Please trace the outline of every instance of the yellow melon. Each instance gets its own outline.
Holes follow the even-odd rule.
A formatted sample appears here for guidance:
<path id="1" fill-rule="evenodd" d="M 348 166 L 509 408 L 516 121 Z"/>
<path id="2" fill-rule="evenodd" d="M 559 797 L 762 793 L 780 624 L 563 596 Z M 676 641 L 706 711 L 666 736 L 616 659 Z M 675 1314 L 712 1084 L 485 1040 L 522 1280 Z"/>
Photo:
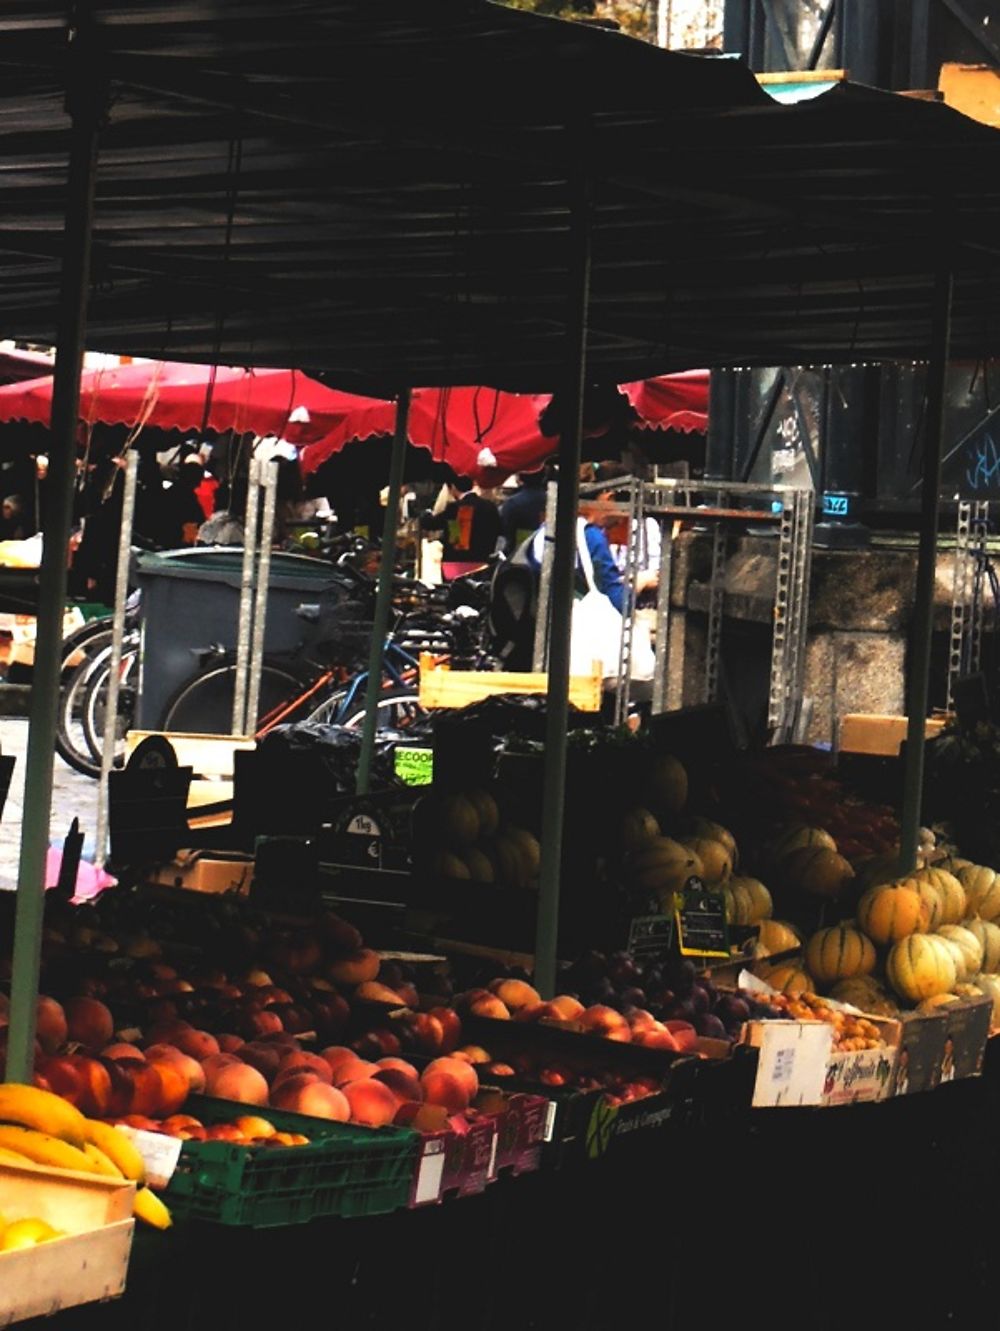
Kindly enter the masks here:
<path id="1" fill-rule="evenodd" d="M 882 945 L 893 943 L 926 928 L 927 913 L 918 891 L 908 886 L 905 879 L 901 884 L 883 884 L 869 889 L 862 897 L 858 905 L 857 918 L 861 930 L 877 944 Z"/>
<path id="2" fill-rule="evenodd" d="M 784 994 L 815 993 L 815 985 L 810 975 L 804 970 L 792 963 L 787 963 L 772 967 L 764 967 L 762 975 L 757 967 L 754 971 L 773 989 Z"/>
<path id="3" fill-rule="evenodd" d="M 752 925 L 768 919 L 772 913 L 773 905 L 770 893 L 764 884 L 757 879 L 745 876 L 731 877 L 722 894 L 727 904 L 727 918 L 731 924 Z"/>
<path id="4" fill-rule="evenodd" d="M 991 867 L 971 864 L 959 868 L 955 875 L 966 890 L 968 914 L 992 921 L 1000 917 L 1000 877 Z"/>
<path id="5" fill-rule="evenodd" d="M 911 934 L 892 946 L 886 961 L 886 973 L 890 984 L 897 994 L 913 1003 L 952 990 L 957 982 L 955 961 L 944 940 L 925 934 Z"/>
<path id="6" fill-rule="evenodd" d="M 964 979 L 983 970 L 984 950 L 984 943 L 977 934 L 961 925 L 945 924 L 937 930 L 938 935 L 955 944 L 962 953 L 964 974 L 958 978 Z"/>
<path id="7" fill-rule="evenodd" d="M 993 1008 L 991 1025 L 995 1028 L 1000 1024 L 1000 976 L 989 974 L 980 974 L 974 978 L 974 983 L 981 993 L 989 996 L 992 1001 Z"/>
<path id="8" fill-rule="evenodd" d="M 697 816 L 691 823 L 691 835 L 696 838 L 704 838 L 720 842 L 727 848 L 734 870 L 738 863 L 738 850 L 735 838 L 728 829 L 714 821 Z"/>
<path id="9" fill-rule="evenodd" d="M 926 913 L 926 927 L 925 932 L 935 933 L 943 921 L 944 903 L 940 890 L 930 881 L 915 876 L 905 881 L 916 890 L 924 905 Z"/>
<path id="10" fill-rule="evenodd" d="M 941 924 L 957 923 L 967 915 L 966 892 L 960 881 L 948 871 L 935 866 L 916 870 L 913 876 L 917 881 L 930 883 L 937 891 L 941 899 L 942 907 L 940 920 Z"/>
<path id="11" fill-rule="evenodd" d="M 680 761 L 669 755 L 658 755 L 653 760 L 648 773 L 644 793 L 644 801 L 658 816 L 674 817 L 685 807 L 688 794 L 688 775 Z"/>
<path id="12" fill-rule="evenodd" d="M 982 972 L 995 973 L 1000 970 L 1000 925 L 977 918 L 970 918 L 962 921 L 962 927 L 974 935 L 980 943 L 983 949 Z"/>
<path id="13" fill-rule="evenodd" d="M 637 807 L 625 812 L 622 823 L 622 846 L 627 853 L 638 849 L 661 836 L 661 828 L 655 816 L 645 808 Z"/>
<path id="14" fill-rule="evenodd" d="M 789 888 L 811 895 L 832 898 L 837 897 L 854 877 L 854 870 L 846 859 L 835 851 L 823 846 L 812 845 L 798 848 L 782 858 L 780 869 L 782 879 Z"/>
<path id="15" fill-rule="evenodd" d="M 721 842 L 706 838 L 695 838 L 682 841 L 701 861 L 703 879 L 708 886 L 718 886 L 728 881 L 732 873 L 732 861 L 728 849 Z"/>
<path id="16" fill-rule="evenodd" d="M 636 887 L 662 895 L 680 891 L 691 876 L 702 878 L 702 865 L 698 856 L 686 846 L 668 837 L 657 837 L 635 853 L 630 859 L 630 877 Z"/>
<path id="17" fill-rule="evenodd" d="M 802 824 L 792 824 L 780 831 L 771 841 L 766 849 L 766 860 L 773 866 L 778 866 L 791 853 L 802 848 L 813 847 L 823 848 L 836 852 L 837 846 L 832 836 L 823 829 Z"/>
<path id="18" fill-rule="evenodd" d="M 801 940 L 794 927 L 787 923 L 771 919 L 766 919 L 759 922 L 759 940 L 762 947 L 766 949 L 769 954 L 774 954 L 796 948 L 801 945 Z"/>
<path id="19" fill-rule="evenodd" d="M 479 819 L 479 836 L 489 838 L 495 835 L 499 827 L 500 819 L 499 807 L 495 798 L 488 791 L 477 789 L 468 793 L 468 799 L 475 809 Z"/>
<path id="20" fill-rule="evenodd" d="M 842 979 L 870 974 L 874 970 L 876 962 L 875 948 L 869 938 L 856 927 L 852 921 L 843 923 L 819 930 L 810 938 L 805 951 L 806 966 L 813 977 L 822 985 L 828 985 Z"/>
<path id="21" fill-rule="evenodd" d="M 479 839 L 481 829 L 480 818 L 475 805 L 467 795 L 456 794 L 444 797 L 438 807 L 439 823 L 442 835 L 449 846 L 460 848 L 473 844 Z"/>
<path id="22" fill-rule="evenodd" d="M 495 879 L 495 871 L 494 864 L 486 853 L 477 847 L 470 847 L 463 853 L 462 857 L 469 872 L 470 879 L 475 882 L 493 883 Z"/>

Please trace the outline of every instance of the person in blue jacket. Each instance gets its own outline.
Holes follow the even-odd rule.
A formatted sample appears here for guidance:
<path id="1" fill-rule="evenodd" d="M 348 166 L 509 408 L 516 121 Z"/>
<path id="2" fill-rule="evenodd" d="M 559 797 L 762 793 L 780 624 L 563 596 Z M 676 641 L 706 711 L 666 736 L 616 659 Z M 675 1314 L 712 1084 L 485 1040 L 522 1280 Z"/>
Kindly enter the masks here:
<path id="1" fill-rule="evenodd" d="M 606 535 L 602 528 L 588 520 L 584 532 L 593 567 L 594 579 L 597 590 L 605 594 L 620 614 L 625 614 L 626 592 L 623 574 L 615 561 Z M 540 574 L 545 538 L 545 527 L 544 522 L 527 543 L 524 551 L 527 562 L 536 574 Z M 577 559 L 577 593 L 582 596 L 587 590 L 583 569 L 578 554 Z M 581 516 L 587 516 L 585 507 L 581 505 Z"/>

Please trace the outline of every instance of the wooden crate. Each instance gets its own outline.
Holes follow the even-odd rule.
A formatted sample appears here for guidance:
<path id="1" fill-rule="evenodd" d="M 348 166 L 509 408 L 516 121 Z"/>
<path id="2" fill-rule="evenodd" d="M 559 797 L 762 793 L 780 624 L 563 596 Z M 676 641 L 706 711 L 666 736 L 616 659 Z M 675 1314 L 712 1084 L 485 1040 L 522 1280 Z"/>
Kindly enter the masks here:
<path id="1" fill-rule="evenodd" d="M 839 722 L 838 751 L 846 753 L 891 757 L 898 757 L 907 733 L 908 719 L 904 716 L 891 716 L 875 714 L 845 714 Z M 925 734 L 927 739 L 936 738 L 947 722 L 948 718 L 936 717 L 927 719 Z"/>
<path id="2" fill-rule="evenodd" d="M 448 669 L 446 665 L 424 665 L 422 660 L 419 690 L 420 704 L 426 708 L 459 708 L 504 693 L 543 695 L 547 690 L 547 674 L 528 672 L 456 671 Z M 601 709 L 603 680 L 599 671 L 590 676 L 571 676 L 569 683 L 569 700 L 575 707 L 588 712 L 597 712 Z"/>
<path id="3" fill-rule="evenodd" d="M 0 1253 L 0 1328 L 39 1315 L 49 1315 L 66 1308 L 119 1296 L 124 1290 L 134 1229 L 133 1210 L 135 1184 L 102 1177 L 28 1166 L 4 1165 L 0 1167 L 0 1214 L 8 1221 L 35 1216 L 64 1231 L 66 1236 L 29 1248 Z"/>

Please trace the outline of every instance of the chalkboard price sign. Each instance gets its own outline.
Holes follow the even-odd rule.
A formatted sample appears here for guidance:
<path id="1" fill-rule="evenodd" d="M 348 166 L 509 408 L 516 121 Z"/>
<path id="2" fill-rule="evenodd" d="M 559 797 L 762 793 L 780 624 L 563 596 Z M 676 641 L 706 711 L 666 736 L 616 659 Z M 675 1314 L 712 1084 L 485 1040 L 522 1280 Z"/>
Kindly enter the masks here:
<path id="1" fill-rule="evenodd" d="M 680 955 L 695 957 L 723 957 L 728 959 L 731 954 L 723 898 L 707 891 L 701 880 L 692 877 L 685 885 L 675 917 Z"/>
<path id="2" fill-rule="evenodd" d="M 631 922 L 629 931 L 628 950 L 634 957 L 649 961 L 667 956 L 672 952 L 674 937 L 674 919 L 668 915 L 648 915 L 634 917 Z"/>

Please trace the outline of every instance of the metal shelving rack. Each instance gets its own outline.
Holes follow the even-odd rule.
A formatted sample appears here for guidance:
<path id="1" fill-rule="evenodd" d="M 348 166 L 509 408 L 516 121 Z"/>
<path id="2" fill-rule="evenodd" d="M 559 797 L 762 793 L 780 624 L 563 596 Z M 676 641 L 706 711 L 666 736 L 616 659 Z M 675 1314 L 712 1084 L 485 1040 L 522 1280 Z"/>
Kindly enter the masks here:
<path id="1" fill-rule="evenodd" d="M 957 505 L 957 525 L 950 630 L 947 683 L 947 710 L 952 711 L 954 707 L 954 684 L 961 676 L 978 672 L 980 668 L 984 609 L 982 579 L 976 577 L 977 566 L 982 567 L 986 559 L 989 522 L 989 502 L 984 500 L 976 501 L 960 500 Z"/>

